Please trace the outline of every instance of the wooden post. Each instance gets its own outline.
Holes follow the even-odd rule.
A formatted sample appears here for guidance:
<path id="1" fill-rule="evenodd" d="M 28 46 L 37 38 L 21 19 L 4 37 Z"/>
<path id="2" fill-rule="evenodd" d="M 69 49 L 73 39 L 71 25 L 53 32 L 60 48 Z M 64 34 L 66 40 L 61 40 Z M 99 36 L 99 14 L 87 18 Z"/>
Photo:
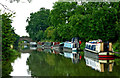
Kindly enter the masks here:
<path id="1" fill-rule="evenodd" d="M 101 68 L 101 72 L 104 72 L 104 64 L 102 63 L 100 64 Z"/>
<path id="2" fill-rule="evenodd" d="M 112 43 L 110 41 L 109 46 L 109 51 L 112 51 Z"/>
<path id="3" fill-rule="evenodd" d="M 109 64 L 109 72 L 112 72 L 112 64 L 113 63 Z"/>
<path id="4" fill-rule="evenodd" d="M 103 52 L 104 50 L 104 45 L 105 44 L 101 43 L 100 51 Z"/>

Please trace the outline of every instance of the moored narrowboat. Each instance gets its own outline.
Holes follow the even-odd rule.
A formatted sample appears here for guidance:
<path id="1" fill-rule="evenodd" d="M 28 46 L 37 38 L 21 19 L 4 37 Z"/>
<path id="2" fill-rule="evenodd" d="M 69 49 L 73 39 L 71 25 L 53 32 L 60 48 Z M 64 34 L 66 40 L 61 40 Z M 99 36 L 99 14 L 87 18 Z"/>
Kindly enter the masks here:
<path id="1" fill-rule="evenodd" d="M 64 42 L 64 44 L 63 51 L 70 52 L 78 52 L 80 49 L 80 44 L 82 44 L 78 42 L 82 42 L 76 37 L 74 38 L 72 38 L 71 42 L 67 42 L 69 41 Z"/>
<path id="2" fill-rule="evenodd" d="M 64 42 L 64 44 L 63 51 L 70 52 L 77 52 L 77 48 L 75 46 L 74 48 L 74 43 L 70 42 Z"/>
<path id="3" fill-rule="evenodd" d="M 30 47 L 37 47 L 37 43 L 35 42 L 30 42 Z"/>
<path id="4" fill-rule="evenodd" d="M 44 42 L 37 42 L 37 47 L 40 48 L 44 49 L 43 44 L 44 46 Z"/>
<path id="5" fill-rule="evenodd" d="M 60 43 L 61 42 L 53 42 L 53 44 L 51 48 L 54 49 L 58 48 Z"/>
<path id="6" fill-rule="evenodd" d="M 43 46 L 44 46 L 44 49 L 48 48 L 46 49 L 51 49 L 51 47 L 53 44 L 53 42 L 45 42 Z"/>
<path id="7" fill-rule="evenodd" d="M 58 50 L 63 50 L 63 47 L 64 43 L 62 42 L 63 43 L 57 42 L 53 42 L 53 44 L 51 48 L 51 49 Z"/>
<path id="8" fill-rule="evenodd" d="M 86 42 L 85 47 L 85 51 L 86 51 L 98 54 L 101 60 L 102 59 L 107 59 L 109 57 L 114 57 L 114 53 L 112 47 L 112 43 L 110 42 L 102 42 L 102 40 L 94 40 L 92 41 Z"/>

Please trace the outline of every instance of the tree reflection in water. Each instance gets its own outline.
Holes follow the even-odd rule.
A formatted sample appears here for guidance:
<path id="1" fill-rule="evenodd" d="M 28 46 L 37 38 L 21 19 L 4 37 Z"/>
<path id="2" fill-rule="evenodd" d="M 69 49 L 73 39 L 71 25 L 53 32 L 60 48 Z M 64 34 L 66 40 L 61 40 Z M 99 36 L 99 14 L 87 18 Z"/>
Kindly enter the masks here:
<path id="1" fill-rule="evenodd" d="M 11 57 L 7 60 L 6 61 L 2 61 L 2 77 L 6 77 L 4 76 L 10 77 L 10 74 L 13 70 L 13 66 L 12 68 L 11 62 L 12 64 L 15 60 L 16 59 L 21 56 L 20 55 L 18 52 L 18 55 L 15 55 Z"/>
<path id="2" fill-rule="evenodd" d="M 71 59 L 70 58 L 66 58 L 64 55 L 64 52 L 61 54 L 62 53 L 58 54 L 59 53 L 55 54 L 55 52 L 49 53 L 51 52 L 44 52 L 40 50 L 40 52 L 36 51 L 34 51 L 30 53 L 30 57 L 27 59 L 27 63 L 29 66 L 29 71 L 31 71 L 31 75 L 34 76 L 119 76 L 120 70 L 120 68 L 119 69 L 118 66 L 119 66 L 120 67 L 120 66 L 120 65 L 113 67 L 113 72 L 109 73 L 110 72 L 106 71 L 103 73 L 101 73 L 90 68 L 91 67 L 86 66 L 86 63 L 84 59 L 82 59 L 77 63 L 76 64 L 72 63 Z M 83 55 L 82 57 L 84 57 Z"/>

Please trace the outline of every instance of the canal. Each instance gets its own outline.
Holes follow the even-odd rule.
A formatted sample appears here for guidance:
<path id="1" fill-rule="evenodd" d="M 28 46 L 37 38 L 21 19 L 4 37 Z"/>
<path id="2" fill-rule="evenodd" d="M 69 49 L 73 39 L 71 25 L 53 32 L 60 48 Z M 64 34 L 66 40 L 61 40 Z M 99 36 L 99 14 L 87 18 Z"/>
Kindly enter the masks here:
<path id="1" fill-rule="evenodd" d="M 116 63 L 116 61 L 115 60 L 119 60 L 117 59 L 116 59 L 114 60 L 113 68 L 112 72 L 110 72 L 109 73 L 108 68 L 104 68 L 106 69 L 105 72 L 100 72 L 97 70 L 96 70 L 93 68 L 86 65 L 86 62 L 84 58 L 84 54 L 83 54 L 84 52 L 77 53 L 77 54 L 65 52 L 57 51 L 49 49 L 33 48 L 28 48 L 19 50 L 21 52 L 20 57 L 18 57 L 14 60 L 15 61 L 11 63 L 11 66 L 10 64 L 12 70 L 11 71 L 9 74 L 11 76 L 120 76 L 120 63 Z"/>

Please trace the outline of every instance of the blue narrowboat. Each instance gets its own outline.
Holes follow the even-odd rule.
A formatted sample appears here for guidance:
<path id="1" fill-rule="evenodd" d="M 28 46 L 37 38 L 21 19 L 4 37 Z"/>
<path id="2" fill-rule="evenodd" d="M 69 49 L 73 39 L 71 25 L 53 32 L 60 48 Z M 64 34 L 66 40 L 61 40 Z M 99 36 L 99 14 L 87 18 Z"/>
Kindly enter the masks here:
<path id="1" fill-rule="evenodd" d="M 69 41 L 64 42 L 64 44 L 63 51 L 68 52 L 78 52 L 76 51 L 80 50 L 80 44 L 82 44 L 78 42 L 82 42 L 78 39 L 80 38 L 74 37 L 76 38 L 72 38 L 71 42 L 67 42 Z"/>

